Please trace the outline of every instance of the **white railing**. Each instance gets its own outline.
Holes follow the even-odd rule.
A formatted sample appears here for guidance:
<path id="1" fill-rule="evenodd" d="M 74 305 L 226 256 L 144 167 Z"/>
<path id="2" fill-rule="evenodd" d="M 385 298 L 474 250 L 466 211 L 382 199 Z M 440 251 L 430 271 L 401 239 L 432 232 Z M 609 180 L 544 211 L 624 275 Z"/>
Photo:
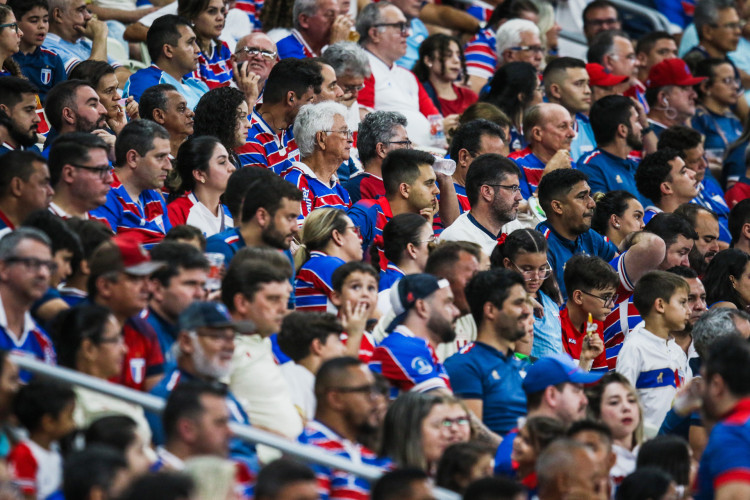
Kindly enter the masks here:
<path id="1" fill-rule="evenodd" d="M 142 406 L 145 410 L 161 414 L 165 405 L 165 400 L 156 396 L 131 389 L 80 373 L 70 369 L 46 364 L 34 358 L 16 354 L 12 354 L 10 359 L 24 370 L 68 384 L 79 386 Z M 311 462 L 345 471 L 372 481 L 377 480 L 384 472 L 379 468 L 353 462 L 327 452 L 320 448 L 295 442 L 250 426 L 231 423 L 230 428 L 235 436 L 245 441 L 268 446 L 279 450 L 286 454 L 294 456 L 306 462 Z M 433 492 L 438 500 L 459 500 L 461 496 L 451 491 L 436 487 Z"/>

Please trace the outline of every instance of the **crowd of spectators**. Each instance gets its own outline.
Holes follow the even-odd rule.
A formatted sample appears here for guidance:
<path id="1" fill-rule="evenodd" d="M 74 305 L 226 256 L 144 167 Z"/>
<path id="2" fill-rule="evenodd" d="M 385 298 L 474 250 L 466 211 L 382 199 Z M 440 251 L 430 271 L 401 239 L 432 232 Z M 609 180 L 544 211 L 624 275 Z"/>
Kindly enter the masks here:
<path id="1" fill-rule="evenodd" d="M 750 68 L 750 2 L 735 0 L 638 1 L 666 16 L 669 31 L 653 31 L 610 0 L 443 0 L 0 0 L 0 499 L 74 500 L 430 500 L 437 485 L 470 500 L 750 499 Z M 24 356 L 166 400 L 161 415 L 122 399 L 18 369 L 13 356 Z M 377 482 L 329 465 L 307 464 L 234 435 L 234 424 L 249 426 L 351 462 L 381 469 Z"/>

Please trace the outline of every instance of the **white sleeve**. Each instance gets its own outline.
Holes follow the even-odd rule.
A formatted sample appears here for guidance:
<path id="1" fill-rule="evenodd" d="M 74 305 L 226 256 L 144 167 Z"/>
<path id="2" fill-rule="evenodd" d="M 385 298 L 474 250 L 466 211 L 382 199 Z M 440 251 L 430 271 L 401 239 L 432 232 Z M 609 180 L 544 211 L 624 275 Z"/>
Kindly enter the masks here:
<path id="1" fill-rule="evenodd" d="M 635 342 L 626 338 L 622 348 L 619 353 L 617 359 L 615 371 L 625 376 L 630 382 L 633 387 L 635 387 L 638 376 L 641 371 L 642 363 L 640 352 Z"/>
<path id="2" fill-rule="evenodd" d="M 138 22 L 149 28 L 153 23 L 156 19 L 164 15 L 173 14 L 177 14 L 177 1 L 174 1 L 147 15 L 138 20 Z"/>

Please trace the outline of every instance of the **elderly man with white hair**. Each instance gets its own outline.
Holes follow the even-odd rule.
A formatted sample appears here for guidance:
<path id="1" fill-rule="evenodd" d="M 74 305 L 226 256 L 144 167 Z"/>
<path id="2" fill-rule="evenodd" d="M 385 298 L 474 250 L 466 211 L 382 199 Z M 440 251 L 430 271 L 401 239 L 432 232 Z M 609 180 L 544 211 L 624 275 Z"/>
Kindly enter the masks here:
<path id="1" fill-rule="evenodd" d="M 370 64 L 366 53 L 358 44 L 351 42 L 337 42 L 326 49 L 321 58 L 323 62 L 331 66 L 335 71 L 338 84 L 344 94 L 337 100 L 348 109 L 346 117 L 347 125 L 356 133 L 361 120 L 370 110 L 361 107 L 356 103 L 359 92 L 364 89 L 364 82 L 371 74 Z"/>
<path id="2" fill-rule="evenodd" d="M 353 134 L 346 122 L 346 108 L 341 104 L 330 101 L 302 106 L 294 122 L 295 139 L 300 153 L 300 161 L 293 162 L 292 166 L 280 175 L 303 192 L 299 222 L 301 226 L 306 216 L 314 209 L 324 207 L 347 209 L 351 206 L 350 196 L 339 182 L 336 173 L 340 165 L 348 160 L 353 141 Z"/>
<path id="3" fill-rule="evenodd" d="M 544 54 L 545 48 L 541 41 L 539 29 L 533 22 L 525 19 L 513 19 L 502 25 L 498 30 L 496 36 L 496 50 L 498 57 L 498 66 L 512 62 L 519 61 L 531 63 L 538 70 L 542 62 Z"/>

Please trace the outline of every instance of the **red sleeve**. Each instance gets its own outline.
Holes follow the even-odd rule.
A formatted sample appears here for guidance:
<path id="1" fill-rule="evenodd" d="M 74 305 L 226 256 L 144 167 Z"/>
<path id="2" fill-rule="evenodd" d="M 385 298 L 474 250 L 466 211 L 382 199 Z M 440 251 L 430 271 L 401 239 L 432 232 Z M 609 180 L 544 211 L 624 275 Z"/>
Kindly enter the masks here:
<path id="1" fill-rule="evenodd" d="M 364 88 L 358 93 L 357 101 L 360 105 L 372 108 L 376 107 L 375 106 L 375 78 L 373 73 L 368 78 L 364 80 Z"/>
<path id="2" fill-rule="evenodd" d="M 415 77 L 414 77 L 417 84 L 419 88 L 419 109 L 422 114 L 426 117 L 433 115 L 440 115 L 440 113 L 427 93 L 419 80 Z"/>
<path id="3" fill-rule="evenodd" d="M 172 226 L 185 225 L 188 216 L 188 212 L 184 203 L 180 201 L 183 198 L 178 198 L 167 205 L 168 217 Z"/>
<path id="4" fill-rule="evenodd" d="M 38 468 L 38 464 L 29 447 L 24 443 L 20 443 L 13 448 L 8 457 L 8 463 L 11 475 L 14 479 L 14 481 L 25 495 L 36 495 L 36 479 Z"/>

